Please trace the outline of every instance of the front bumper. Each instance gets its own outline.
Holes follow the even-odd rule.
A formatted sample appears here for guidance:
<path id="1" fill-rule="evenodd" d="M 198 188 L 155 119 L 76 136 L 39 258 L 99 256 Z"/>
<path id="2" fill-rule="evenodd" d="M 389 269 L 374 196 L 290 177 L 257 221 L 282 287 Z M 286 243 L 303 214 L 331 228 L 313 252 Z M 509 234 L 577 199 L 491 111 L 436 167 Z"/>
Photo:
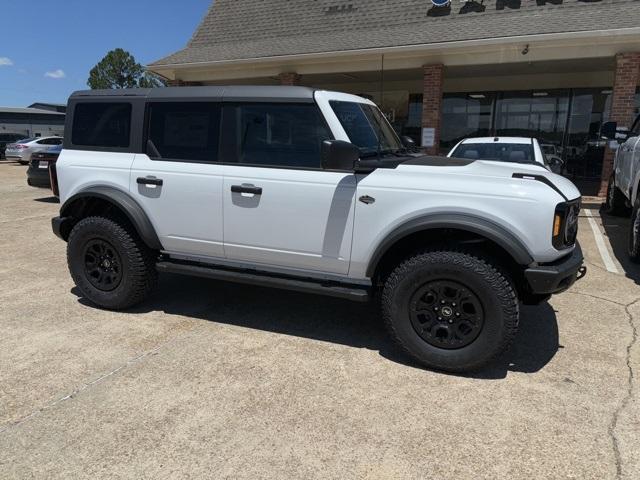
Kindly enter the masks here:
<path id="1" fill-rule="evenodd" d="M 583 266 L 584 259 L 580 245 L 577 243 L 572 253 L 553 263 L 528 268 L 523 272 L 531 292 L 536 295 L 549 295 L 559 293 L 565 291 L 573 285 L 577 279 L 582 278 L 586 272 L 586 267 Z"/>

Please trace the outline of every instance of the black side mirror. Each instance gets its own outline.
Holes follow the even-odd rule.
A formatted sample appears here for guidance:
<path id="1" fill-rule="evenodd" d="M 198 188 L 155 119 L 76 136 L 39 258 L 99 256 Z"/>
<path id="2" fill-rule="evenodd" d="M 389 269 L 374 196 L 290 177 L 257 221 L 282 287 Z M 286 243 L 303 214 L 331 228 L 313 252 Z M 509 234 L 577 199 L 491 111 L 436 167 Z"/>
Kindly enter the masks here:
<path id="1" fill-rule="evenodd" d="M 411 137 L 407 136 L 403 136 L 401 139 L 404 147 L 408 150 L 411 151 L 415 151 L 416 147 L 416 143 L 415 142 Z"/>
<path id="2" fill-rule="evenodd" d="M 617 127 L 617 122 L 609 121 L 611 122 L 606 122 L 602 125 L 600 133 L 601 137 L 611 140 L 616 139 Z"/>
<path id="3" fill-rule="evenodd" d="M 360 157 L 360 151 L 358 147 L 349 142 L 338 140 L 326 140 L 322 142 L 321 151 L 321 164 L 323 169 L 331 170 L 354 171 L 356 164 Z"/>

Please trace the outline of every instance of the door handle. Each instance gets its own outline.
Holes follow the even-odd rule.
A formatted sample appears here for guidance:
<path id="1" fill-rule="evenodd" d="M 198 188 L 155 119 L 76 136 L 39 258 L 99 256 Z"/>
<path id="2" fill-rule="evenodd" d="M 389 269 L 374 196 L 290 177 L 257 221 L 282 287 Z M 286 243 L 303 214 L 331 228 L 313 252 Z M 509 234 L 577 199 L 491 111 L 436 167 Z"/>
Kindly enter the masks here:
<path id="1" fill-rule="evenodd" d="M 251 185 L 232 185 L 231 188 L 231 192 L 234 193 L 244 193 L 257 195 L 261 195 L 262 193 L 262 188 Z"/>
<path id="2" fill-rule="evenodd" d="M 137 184 L 144 185 L 149 185 L 162 186 L 163 184 L 163 180 L 158 178 L 142 177 L 138 177 L 137 180 Z"/>

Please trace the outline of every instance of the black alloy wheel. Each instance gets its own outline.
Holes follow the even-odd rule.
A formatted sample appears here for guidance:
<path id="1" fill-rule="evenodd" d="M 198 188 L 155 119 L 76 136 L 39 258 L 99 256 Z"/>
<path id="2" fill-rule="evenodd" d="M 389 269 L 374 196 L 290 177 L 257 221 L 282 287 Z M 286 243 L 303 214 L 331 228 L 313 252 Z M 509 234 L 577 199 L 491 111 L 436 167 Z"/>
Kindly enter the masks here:
<path id="1" fill-rule="evenodd" d="M 418 335 L 429 344 L 439 348 L 448 349 L 453 349 L 465 347 L 474 341 L 480 333 L 484 324 L 484 310 L 480 301 L 476 294 L 460 283 L 453 281 L 438 280 L 429 282 L 417 288 L 410 301 L 410 315 L 412 325 Z"/>
<path id="2" fill-rule="evenodd" d="M 95 288 L 106 292 L 114 290 L 120 284 L 123 275 L 121 258 L 116 249 L 109 243 L 102 239 L 92 239 L 87 242 L 84 251 L 84 265 L 86 278 Z"/>

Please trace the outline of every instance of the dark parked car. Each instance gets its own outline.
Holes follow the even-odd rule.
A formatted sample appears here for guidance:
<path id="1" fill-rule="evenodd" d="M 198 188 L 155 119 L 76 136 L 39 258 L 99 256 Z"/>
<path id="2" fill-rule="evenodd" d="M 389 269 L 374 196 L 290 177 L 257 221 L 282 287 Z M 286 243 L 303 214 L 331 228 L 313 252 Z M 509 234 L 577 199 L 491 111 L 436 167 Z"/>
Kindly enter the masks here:
<path id="1" fill-rule="evenodd" d="M 16 142 L 26 137 L 24 134 L 10 133 L 0 133 L 0 158 L 4 158 L 5 154 L 6 146 L 9 144 Z"/>
<path id="2" fill-rule="evenodd" d="M 44 187 L 51 188 L 50 169 L 56 162 L 62 150 L 62 145 L 56 145 L 46 150 L 33 153 L 30 160 L 27 172 L 27 181 L 28 185 L 36 187 Z"/>

